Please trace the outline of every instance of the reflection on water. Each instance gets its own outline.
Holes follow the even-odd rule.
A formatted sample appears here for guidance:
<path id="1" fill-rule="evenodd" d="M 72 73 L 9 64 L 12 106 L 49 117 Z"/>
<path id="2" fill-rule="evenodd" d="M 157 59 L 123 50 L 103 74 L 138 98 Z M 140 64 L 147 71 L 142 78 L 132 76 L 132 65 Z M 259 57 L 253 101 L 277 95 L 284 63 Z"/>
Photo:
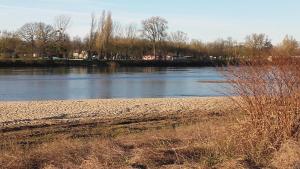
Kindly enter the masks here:
<path id="1" fill-rule="evenodd" d="M 63 99 L 84 99 L 107 98 L 145 98 L 168 97 L 201 96 L 221 96 L 225 93 L 222 85 L 227 84 L 213 83 L 215 81 L 221 81 L 225 79 L 215 68 L 158 68 L 150 67 L 144 68 L 136 67 L 108 68 L 88 67 L 90 68 L 77 67 L 72 68 L 18 68 L 0 69 L 0 100 L 40 100 Z M 202 84 L 201 81 L 207 81 Z M 206 83 L 210 80 L 212 83 Z"/>

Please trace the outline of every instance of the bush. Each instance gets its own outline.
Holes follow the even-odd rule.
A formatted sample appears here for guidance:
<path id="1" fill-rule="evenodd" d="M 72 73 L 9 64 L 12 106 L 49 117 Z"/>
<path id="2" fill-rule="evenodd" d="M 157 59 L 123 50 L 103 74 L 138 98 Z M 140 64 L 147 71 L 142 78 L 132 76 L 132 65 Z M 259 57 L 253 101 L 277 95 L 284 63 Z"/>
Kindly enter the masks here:
<path id="1" fill-rule="evenodd" d="M 270 159 L 272 153 L 280 149 L 281 145 L 287 140 L 298 137 L 300 126 L 300 64 L 299 59 L 288 57 L 272 58 L 272 60 L 254 60 L 248 61 L 237 68 L 230 68 L 228 75 L 232 82 L 234 94 L 241 97 L 234 98 L 235 101 L 246 113 L 245 119 L 240 121 L 241 129 L 236 135 L 236 140 L 242 153 L 246 155 L 249 162 L 258 165 L 266 165 Z"/>

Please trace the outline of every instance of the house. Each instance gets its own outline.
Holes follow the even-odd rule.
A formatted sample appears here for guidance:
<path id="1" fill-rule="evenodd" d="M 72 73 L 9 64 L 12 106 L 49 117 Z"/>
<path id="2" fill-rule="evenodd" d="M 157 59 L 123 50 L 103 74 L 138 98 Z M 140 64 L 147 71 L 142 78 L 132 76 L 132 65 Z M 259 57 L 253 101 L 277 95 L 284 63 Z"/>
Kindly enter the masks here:
<path id="1" fill-rule="evenodd" d="M 73 58 L 78 58 L 79 57 L 79 53 L 75 52 L 73 54 Z"/>
<path id="2" fill-rule="evenodd" d="M 210 56 L 208 57 L 212 60 L 216 60 L 218 58 L 214 56 Z"/>
<path id="3" fill-rule="evenodd" d="M 165 60 L 169 61 L 173 61 L 174 60 L 174 56 L 167 55 L 165 58 Z"/>
<path id="4" fill-rule="evenodd" d="M 156 57 L 153 55 L 145 55 L 144 57 L 143 55 L 143 60 L 151 61 L 156 60 L 163 60 L 168 61 L 183 60 L 189 60 L 195 58 L 192 56 L 174 56 L 170 55 L 162 56 L 156 56 Z"/>
<path id="5" fill-rule="evenodd" d="M 143 55 L 143 60 L 147 61 L 151 61 L 156 60 L 156 57 L 153 55 L 145 55 L 144 57 Z"/>
<path id="6" fill-rule="evenodd" d="M 88 57 L 88 53 L 86 51 L 82 51 L 79 55 L 79 57 L 78 55 L 79 59 L 87 59 Z"/>
<path id="7" fill-rule="evenodd" d="M 80 52 L 74 52 L 72 56 L 73 56 L 74 59 L 87 59 L 88 57 L 88 53 L 86 51 L 82 51 Z"/>

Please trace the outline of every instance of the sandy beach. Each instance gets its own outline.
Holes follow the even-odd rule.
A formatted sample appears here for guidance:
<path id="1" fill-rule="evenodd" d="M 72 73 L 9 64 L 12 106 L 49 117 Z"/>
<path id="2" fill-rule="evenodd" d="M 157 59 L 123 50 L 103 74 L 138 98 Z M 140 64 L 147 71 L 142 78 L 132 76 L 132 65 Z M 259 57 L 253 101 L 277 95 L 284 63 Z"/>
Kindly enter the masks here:
<path id="1" fill-rule="evenodd" d="M 172 114 L 180 115 L 181 113 L 196 112 L 213 112 L 231 107 L 230 100 L 223 97 L 201 98 L 176 98 L 142 99 L 110 99 L 88 100 L 76 100 L 54 101 L 35 101 L 13 102 L 0 102 L 0 126 L 1 128 L 13 126 L 20 126 L 38 124 L 58 122 L 69 122 L 81 120 L 89 120 L 113 118 L 141 117 L 150 116 L 156 116 Z"/>

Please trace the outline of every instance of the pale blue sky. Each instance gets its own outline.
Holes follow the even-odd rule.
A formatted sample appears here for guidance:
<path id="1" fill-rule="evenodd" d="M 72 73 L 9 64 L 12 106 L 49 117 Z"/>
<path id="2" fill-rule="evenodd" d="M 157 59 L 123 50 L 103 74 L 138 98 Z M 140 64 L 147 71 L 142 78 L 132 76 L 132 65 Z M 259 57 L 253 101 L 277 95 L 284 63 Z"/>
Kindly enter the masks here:
<path id="1" fill-rule="evenodd" d="M 91 13 L 94 12 L 100 14 L 102 10 L 111 10 L 114 19 L 124 24 L 129 23 L 133 23 L 140 24 L 141 20 L 153 16 L 161 16 L 167 19 L 169 22 L 170 31 L 181 30 L 187 32 L 190 38 L 199 39 L 205 41 L 211 41 L 220 38 L 224 38 L 231 37 L 237 40 L 243 40 L 246 35 L 253 33 L 266 33 L 275 43 L 282 39 L 286 34 L 293 35 L 295 38 L 300 39 L 300 24 L 299 20 L 300 16 L 300 0 L 0 0 L 0 29 L 14 30 L 27 22 L 38 21 L 43 21 L 48 23 L 52 23 L 55 16 L 62 14 L 70 15 L 72 18 L 72 24 L 69 32 L 73 36 L 78 35 L 82 37 L 88 33 Z"/>

